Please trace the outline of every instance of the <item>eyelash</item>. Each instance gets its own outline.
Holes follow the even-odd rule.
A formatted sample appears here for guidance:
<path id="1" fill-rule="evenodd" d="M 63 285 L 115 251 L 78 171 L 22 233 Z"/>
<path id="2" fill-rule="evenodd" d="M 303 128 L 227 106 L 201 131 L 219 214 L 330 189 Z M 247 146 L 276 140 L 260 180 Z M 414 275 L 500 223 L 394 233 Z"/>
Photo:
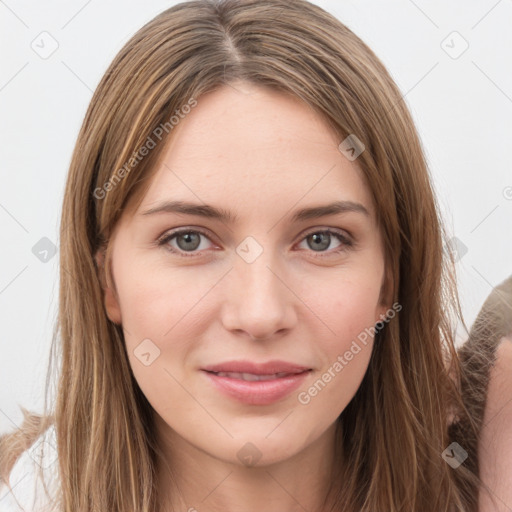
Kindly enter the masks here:
<path id="1" fill-rule="evenodd" d="M 342 233 L 331 229 L 317 230 L 319 229 L 308 232 L 301 240 L 301 242 L 309 236 L 314 234 L 325 233 L 332 235 L 340 241 L 342 245 L 336 249 L 329 251 L 325 251 L 317 252 L 318 256 L 314 257 L 328 257 L 328 255 L 338 254 L 347 251 L 354 246 L 354 242 Z M 182 234 L 192 233 L 196 234 L 200 234 L 207 238 L 211 241 L 207 233 L 199 229 L 184 229 L 180 229 L 167 233 L 162 237 L 157 240 L 157 246 L 165 246 L 171 240 Z M 172 253 L 177 254 L 183 257 L 198 257 L 199 252 L 185 252 L 167 245 L 166 249 Z"/>

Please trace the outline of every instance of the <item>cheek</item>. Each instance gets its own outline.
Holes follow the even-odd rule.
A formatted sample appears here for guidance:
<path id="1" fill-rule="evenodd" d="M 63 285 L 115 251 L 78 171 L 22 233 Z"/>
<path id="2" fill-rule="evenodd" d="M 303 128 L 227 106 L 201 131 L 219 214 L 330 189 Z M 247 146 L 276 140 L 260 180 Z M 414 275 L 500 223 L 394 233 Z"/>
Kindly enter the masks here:
<path id="1" fill-rule="evenodd" d="M 322 294 L 317 291 L 313 293 L 304 291 L 305 295 L 309 293 L 308 304 L 315 315 L 321 319 L 331 334 L 333 342 L 329 345 L 341 350 L 367 328 L 374 326 L 378 319 L 380 286 L 380 281 L 363 279 L 357 280 L 340 279 L 322 283 Z"/>
<path id="2" fill-rule="evenodd" d="M 305 406 L 312 417 L 321 418 L 326 425 L 331 424 L 344 410 L 353 398 L 360 386 L 368 367 L 372 349 L 372 340 L 365 345 L 356 341 L 354 344 L 350 344 L 348 350 L 335 355 L 317 374 L 309 383 L 308 387 L 301 390 L 297 397 L 300 404 Z"/>
<path id="3" fill-rule="evenodd" d="M 125 269 L 119 280 L 119 295 L 121 299 L 120 305 L 125 326 L 134 337 L 154 337 L 162 342 L 167 338 L 172 337 L 173 331 L 180 331 L 196 321 L 196 309 L 198 304 L 215 282 L 206 276 L 201 279 L 188 272 L 151 268 L 141 264 L 131 266 Z"/>
<path id="4" fill-rule="evenodd" d="M 315 338 L 318 342 L 316 349 L 322 363 L 306 387 L 300 389 L 297 397 L 298 401 L 307 413 L 308 418 L 316 418 L 314 430 L 321 430 L 335 421 L 351 401 L 359 388 L 367 371 L 374 344 L 372 315 L 368 310 L 368 303 L 364 302 L 365 294 L 361 294 L 357 299 L 346 301 L 340 299 L 334 306 L 338 314 L 333 313 L 328 320 L 332 329 L 336 331 L 336 337 L 330 333 L 326 336 Z M 367 298 L 372 299 L 372 293 Z"/>
<path id="5" fill-rule="evenodd" d="M 308 394 L 312 396 L 321 391 L 323 398 L 318 401 L 318 405 L 328 402 L 341 412 L 356 392 L 366 372 L 373 348 L 374 331 L 380 288 L 374 284 L 361 281 L 345 281 L 344 283 L 324 288 L 324 295 L 315 295 L 315 300 L 311 297 L 311 308 L 326 327 L 326 335 L 316 338 L 316 347 L 322 362 L 322 367 L 318 374 L 318 379 Z"/>
<path id="6" fill-rule="evenodd" d="M 206 291 L 203 286 L 182 277 L 180 272 L 164 272 L 135 265 L 130 266 L 129 272 L 120 276 L 119 294 L 122 298 L 121 305 L 125 343 L 130 365 L 137 383 L 153 408 L 161 414 L 165 414 L 171 403 L 180 403 L 180 412 L 185 413 L 194 407 L 184 387 L 178 383 L 186 383 L 188 354 L 196 347 L 195 339 L 199 341 L 195 333 L 201 320 L 201 308 L 197 306 Z"/>
<path id="7" fill-rule="evenodd" d="M 219 279 L 217 275 L 203 273 L 201 278 L 193 274 L 193 269 L 178 272 L 136 265 L 136 260 L 132 259 L 133 263 L 123 274 L 119 273 L 119 288 L 125 343 L 131 367 L 140 386 L 150 401 L 161 392 L 166 396 L 171 393 L 186 401 L 186 395 L 181 396 L 182 391 L 171 375 L 179 382 L 185 382 L 189 375 L 190 354 L 194 352 L 201 343 L 200 333 L 204 332 L 212 316 L 211 304 L 215 293 L 213 289 Z"/>

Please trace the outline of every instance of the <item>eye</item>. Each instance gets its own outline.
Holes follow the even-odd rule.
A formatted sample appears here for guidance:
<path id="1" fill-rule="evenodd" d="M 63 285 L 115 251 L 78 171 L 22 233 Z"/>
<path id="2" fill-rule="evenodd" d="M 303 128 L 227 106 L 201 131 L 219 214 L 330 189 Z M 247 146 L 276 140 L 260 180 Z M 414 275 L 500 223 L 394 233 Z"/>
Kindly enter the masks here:
<path id="1" fill-rule="evenodd" d="M 202 231 L 195 229 L 179 229 L 166 234 L 157 241 L 158 246 L 165 246 L 167 250 L 185 257 L 196 256 L 202 250 L 208 249 L 208 247 L 201 247 L 202 243 L 202 237 L 211 242 L 207 234 Z M 354 245 L 349 237 L 343 233 L 330 229 L 313 231 L 306 235 L 302 243 L 306 242 L 309 248 L 314 252 L 320 253 L 337 254 L 347 250 Z M 334 236 L 340 244 L 331 251 L 326 251 L 331 245 Z"/>
<path id="2" fill-rule="evenodd" d="M 314 252 L 319 252 L 321 253 L 328 252 L 329 254 L 334 253 L 336 254 L 347 250 L 354 245 L 349 237 L 343 233 L 329 229 L 325 230 L 318 230 L 310 232 L 303 240 Z M 334 236 L 340 244 L 331 251 L 325 251 L 325 249 L 330 248 Z"/>
<path id="3" fill-rule="evenodd" d="M 172 252 L 180 254 L 184 256 L 195 256 L 194 252 L 201 248 L 201 249 L 205 249 L 205 247 L 201 247 L 201 236 L 209 240 L 208 236 L 201 231 L 189 229 L 182 229 L 164 235 L 158 242 L 158 246 L 166 246 L 166 248 Z M 175 242 L 177 246 L 170 244 L 171 241 Z M 189 255 L 183 253 L 190 253 L 194 253 Z"/>

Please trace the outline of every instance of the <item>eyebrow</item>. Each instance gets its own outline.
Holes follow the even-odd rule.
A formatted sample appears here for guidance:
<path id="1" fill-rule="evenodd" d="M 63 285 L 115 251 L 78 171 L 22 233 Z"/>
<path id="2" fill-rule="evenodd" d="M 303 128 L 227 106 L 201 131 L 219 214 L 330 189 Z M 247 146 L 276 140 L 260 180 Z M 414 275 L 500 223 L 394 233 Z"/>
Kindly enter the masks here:
<path id="1" fill-rule="evenodd" d="M 229 211 L 224 209 L 205 204 L 198 204 L 181 201 L 166 201 L 140 214 L 145 215 L 151 215 L 159 213 L 178 213 L 199 216 L 206 218 L 215 219 L 229 223 L 235 223 L 238 219 L 236 215 Z M 325 216 L 346 213 L 350 212 L 357 213 L 370 217 L 368 210 L 360 203 L 349 201 L 337 201 L 328 204 L 304 208 L 296 211 L 292 218 L 292 222 L 296 222 L 319 218 Z"/>

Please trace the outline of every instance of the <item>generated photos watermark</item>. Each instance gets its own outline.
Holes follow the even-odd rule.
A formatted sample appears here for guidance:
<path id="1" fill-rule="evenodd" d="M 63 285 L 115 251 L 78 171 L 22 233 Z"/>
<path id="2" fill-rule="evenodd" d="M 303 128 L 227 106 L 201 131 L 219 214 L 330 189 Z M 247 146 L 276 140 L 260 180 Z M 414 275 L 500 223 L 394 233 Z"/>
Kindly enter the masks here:
<path id="1" fill-rule="evenodd" d="M 297 396 L 299 403 L 303 405 L 309 404 L 314 397 L 328 385 L 349 363 L 362 349 L 361 345 L 366 346 L 369 340 L 373 338 L 377 332 L 381 330 L 385 324 L 394 318 L 397 312 L 401 311 L 402 307 L 399 303 L 395 302 L 385 315 L 381 315 L 381 320 L 371 327 L 365 328 L 362 332 L 358 334 L 357 339 L 353 340 L 349 349 L 345 351 L 342 355 L 338 355 L 337 360 L 305 391 L 301 391 Z"/>
<path id="2" fill-rule="evenodd" d="M 93 193 L 94 197 L 99 200 L 104 199 L 109 191 L 113 190 L 118 183 L 133 169 L 139 164 L 143 159 L 164 137 L 164 133 L 169 134 L 174 127 L 197 105 L 197 100 L 190 98 L 187 103 L 175 111 L 176 115 L 172 115 L 167 122 L 161 124 L 155 128 L 150 136 L 148 136 L 144 144 L 136 151 L 132 155 L 124 164 L 121 168 L 114 172 L 110 179 L 101 187 L 97 187 Z"/>

